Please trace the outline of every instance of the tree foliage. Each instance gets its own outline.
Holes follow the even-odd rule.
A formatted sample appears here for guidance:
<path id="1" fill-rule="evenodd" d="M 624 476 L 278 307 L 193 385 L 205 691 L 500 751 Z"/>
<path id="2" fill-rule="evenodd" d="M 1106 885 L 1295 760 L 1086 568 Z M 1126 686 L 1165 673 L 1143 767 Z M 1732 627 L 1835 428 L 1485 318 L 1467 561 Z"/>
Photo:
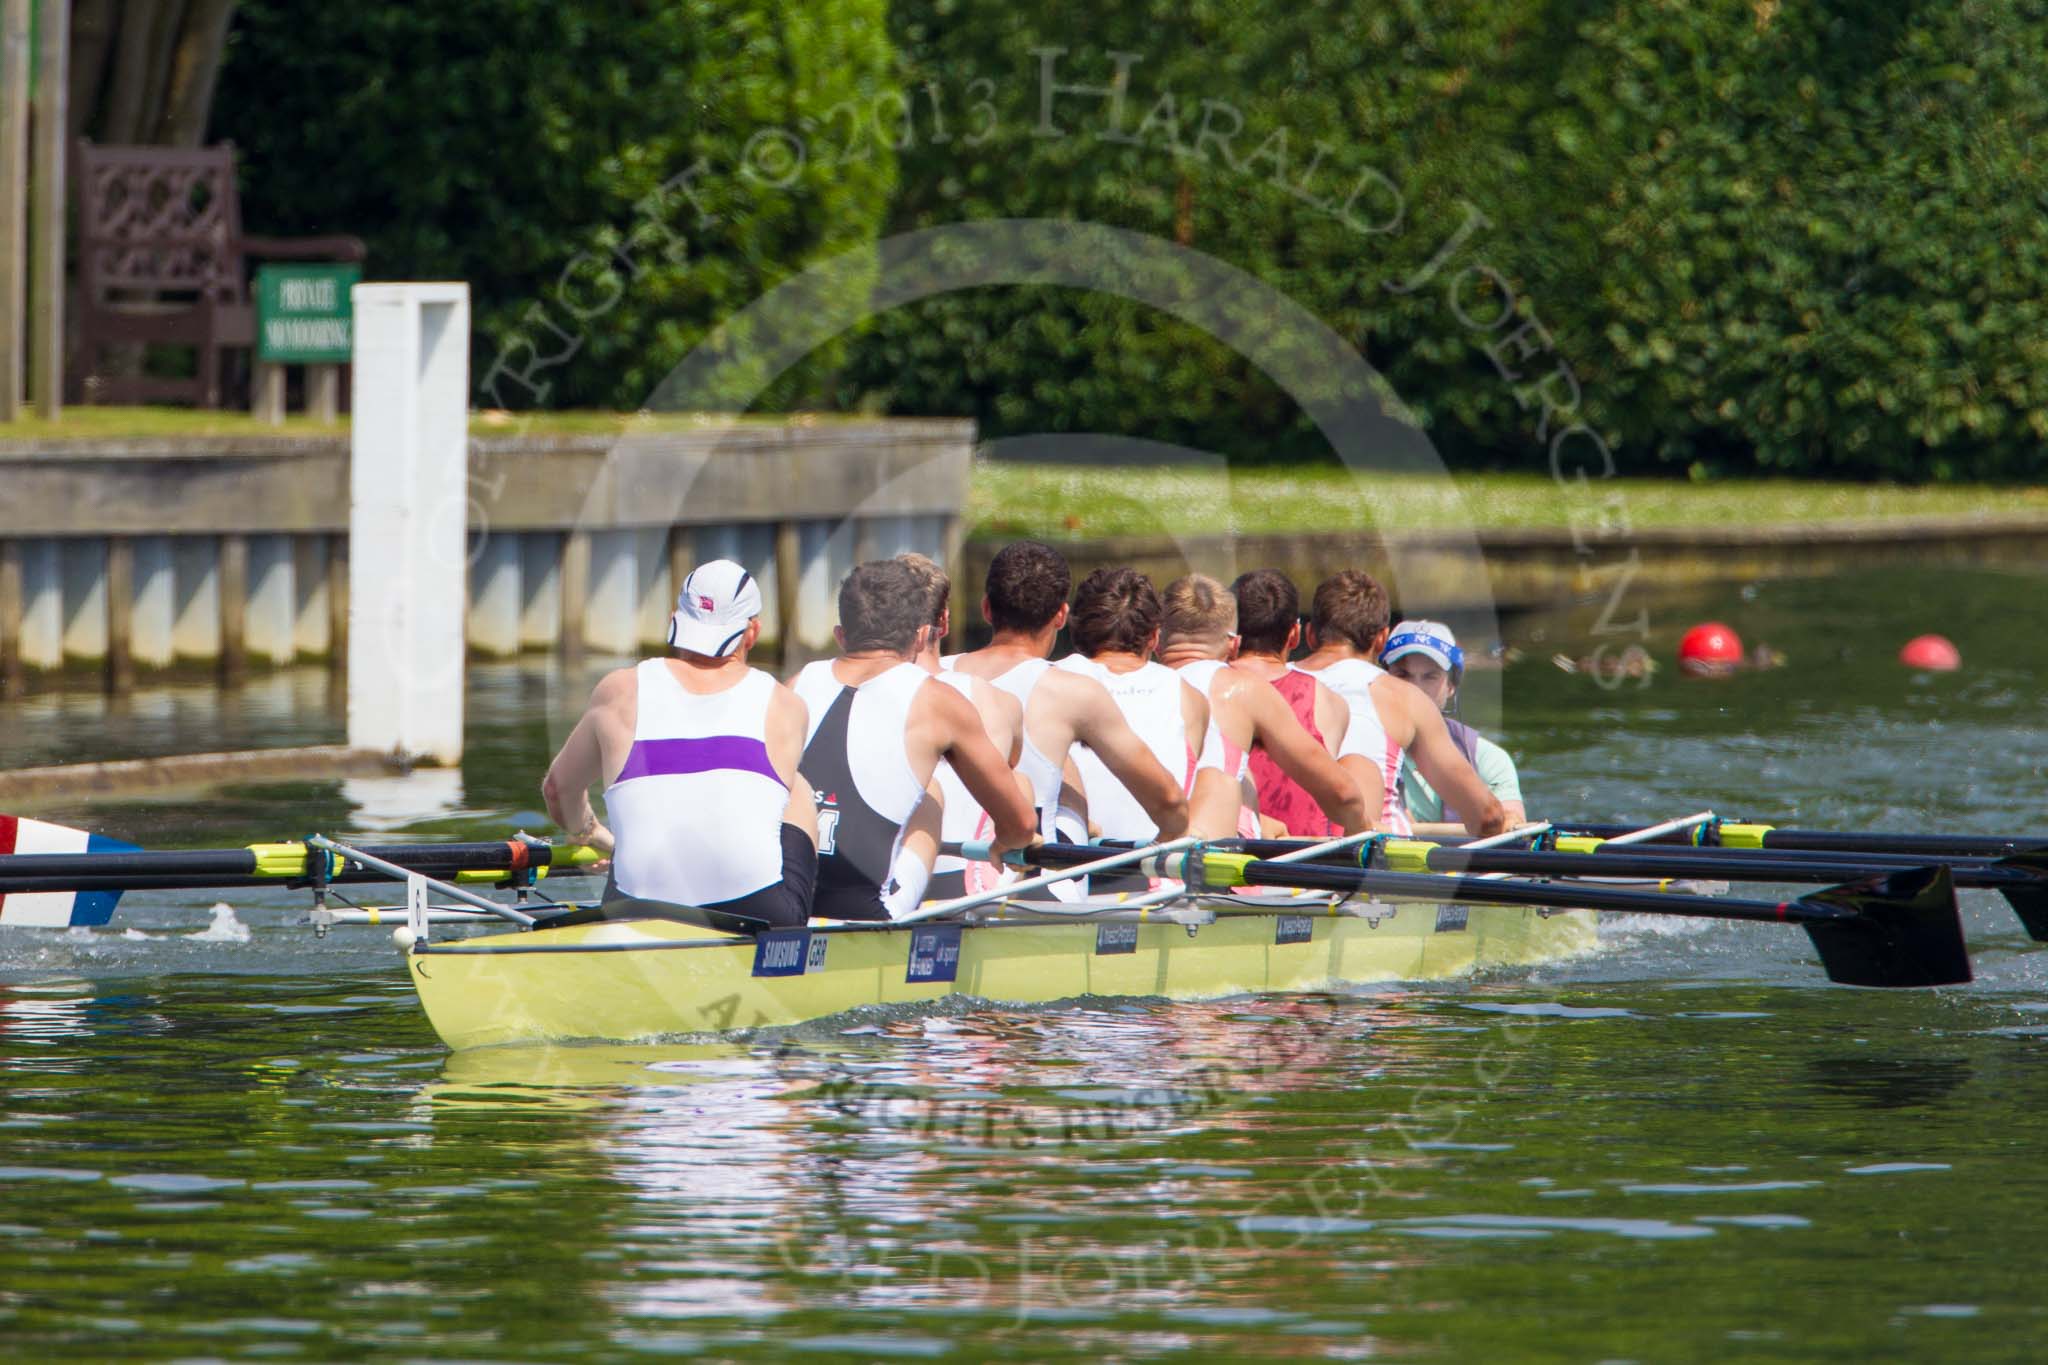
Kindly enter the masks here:
<path id="1" fill-rule="evenodd" d="M 963 218 L 1049 215 L 1106 222 L 1179 240 L 1256 274 L 1360 345 L 1404 408 L 1455 463 L 1511 466 L 1545 462 L 1559 433 L 1583 421 L 1572 464 L 1599 463 L 1594 436 L 1621 469 L 1774 470 L 1917 477 L 2012 476 L 2035 470 L 2048 415 L 2039 315 L 2048 292 L 2037 138 L 2048 102 L 2032 72 L 2048 32 L 2039 3 L 1903 4 L 1876 14 L 1842 4 L 1695 6 L 1648 0 L 1507 0 L 1497 5 L 1148 3 L 1082 12 L 1048 3 L 917 0 L 891 11 L 911 90 L 990 81 L 1003 116 L 980 148 L 922 142 L 906 151 L 890 226 L 898 231 Z M 1022 286 L 938 299 L 884 320 L 859 345 L 845 394 L 881 394 L 897 411 L 975 414 L 992 434 L 1077 428 L 1149 436 L 1252 457 L 1312 452 L 1320 443 L 1276 375 L 1252 372 L 1228 345 L 1127 301 Z M 1103 83 L 1119 50 L 1134 53 L 1123 138 L 1105 138 L 1102 100 L 1057 97 L 1065 138 L 1039 136 L 1040 48 L 1061 48 L 1060 80 Z M 1370 167 L 1398 189 L 1368 196 L 1358 215 L 1386 228 L 1364 232 L 1314 199 Z M 1310 193 L 1288 189 L 1321 144 L 1329 151 Z M 1244 126 L 1233 144 L 1202 137 L 1206 127 Z M 1432 273 L 1433 254 L 1454 240 L 1460 249 Z"/>
<path id="2" fill-rule="evenodd" d="M 1456 465 L 1545 467 L 1568 432 L 1573 466 L 1711 474 L 1754 470 L 1898 477 L 2016 477 L 2037 472 L 2048 425 L 2048 234 L 2040 143 L 2048 94 L 2034 72 L 2048 39 L 2045 0 L 1675 4 L 1668 0 L 1511 0 L 1448 6 L 1426 0 L 1142 0 L 1090 7 L 1025 0 L 807 0 L 794 6 L 679 0 L 625 6 L 522 0 L 385 8 L 240 0 L 214 130 L 244 144 L 249 215 L 260 228 L 365 234 L 377 276 L 468 279 L 474 290 L 485 403 L 636 406 L 682 354 L 792 271 L 890 235 L 963 221 L 1045 218 L 1111 225 L 1208 255 L 1275 291 L 1233 291 L 1209 329 L 1112 293 L 1021 283 L 965 291 L 889 311 L 849 346 L 829 347 L 766 400 L 978 417 L 988 435 L 1084 430 L 1144 437 L 1255 459 L 1327 452 L 1301 401 L 1331 397 L 1307 346 L 1245 359 L 1299 305 L 1371 361 L 1386 397 Z M 1127 63 L 1121 105 L 1073 90 L 1047 98 L 1047 60 L 1057 83 L 1102 86 Z M 1195 273 L 1166 271 L 1146 284 L 1167 300 L 1199 305 Z M 749 160 L 779 145 L 802 154 L 794 168 Z"/>
<path id="3" fill-rule="evenodd" d="M 437 5 L 299 5 L 286 0 L 245 0 L 231 42 L 214 129 L 243 145 L 246 215 L 268 231 L 351 231 L 367 238 L 374 278 L 467 280 L 471 287 L 480 403 L 497 406 L 641 406 L 665 374 L 724 319 L 809 262 L 873 243 L 894 175 L 887 148 L 856 164 L 778 161 L 789 140 L 749 141 L 764 129 L 792 130 L 844 99 L 871 102 L 894 87 L 882 0 L 813 0 L 800 6 L 683 0 L 628 5 L 509 0 Z M 803 398 L 835 357 L 828 351 L 776 391 L 784 402 Z"/>

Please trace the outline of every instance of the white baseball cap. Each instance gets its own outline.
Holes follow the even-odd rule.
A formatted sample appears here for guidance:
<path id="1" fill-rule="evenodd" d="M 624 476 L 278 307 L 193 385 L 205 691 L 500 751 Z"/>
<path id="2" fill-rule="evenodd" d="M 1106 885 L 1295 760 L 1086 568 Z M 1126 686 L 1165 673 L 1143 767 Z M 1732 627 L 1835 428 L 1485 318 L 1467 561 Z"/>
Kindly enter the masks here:
<path id="1" fill-rule="evenodd" d="M 668 642 L 674 648 L 711 657 L 724 657 L 732 653 L 741 642 L 749 622 L 760 615 L 763 606 L 759 586 L 748 571 L 734 561 L 719 559 L 698 566 L 685 578 L 679 592 L 677 610 L 672 614 Z"/>
<path id="2" fill-rule="evenodd" d="M 1394 627 L 1383 647 L 1380 661 L 1382 668 L 1409 654 L 1419 653 L 1431 659 L 1448 672 L 1461 671 L 1464 661 L 1463 652 L 1457 645 L 1451 629 L 1443 623 L 1424 620 L 1404 620 Z"/>

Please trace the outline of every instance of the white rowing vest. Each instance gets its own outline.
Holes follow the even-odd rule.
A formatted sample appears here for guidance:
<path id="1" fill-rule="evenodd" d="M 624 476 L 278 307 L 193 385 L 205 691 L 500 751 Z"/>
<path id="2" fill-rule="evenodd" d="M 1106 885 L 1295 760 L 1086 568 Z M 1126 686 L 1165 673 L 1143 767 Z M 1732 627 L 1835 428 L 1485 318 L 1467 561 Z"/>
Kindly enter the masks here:
<path id="1" fill-rule="evenodd" d="M 917 692 L 932 675 L 912 663 L 899 664 L 852 688 L 833 675 L 833 660 L 819 660 L 801 670 L 791 685 L 809 707 L 809 730 L 799 769 L 813 788 L 818 811 L 819 867 L 813 914 L 823 918 L 872 920 L 892 917 L 919 903 L 929 871 L 915 856 L 902 856 L 902 828 L 924 796 L 924 786 L 911 768 L 906 746 L 908 711 Z"/>
<path id="2" fill-rule="evenodd" d="M 1189 747 L 1182 698 L 1183 679 L 1179 672 L 1154 661 L 1128 673 L 1117 673 L 1077 653 L 1061 659 L 1053 666 L 1099 681 L 1110 693 L 1130 727 L 1168 771 L 1180 776 L 1184 790 L 1191 790 L 1198 766 L 1223 767 L 1221 737 L 1212 722 L 1203 752 L 1199 755 Z M 1154 842 L 1159 830 L 1136 799 L 1086 745 L 1076 745 L 1073 755 L 1087 795 L 1090 821 L 1104 838 Z"/>
<path id="3" fill-rule="evenodd" d="M 1339 758 L 1354 754 L 1362 755 L 1380 772 L 1383 788 L 1383 803 L 1378 822 L 1379 831 L 1403 836 L 1413 833 L 1413 825 L 1401 796 L 1404 752 L 1388 735 L 1372 693 L 1373 684 L 1387 672 L 1365 659 L 1340 659 L 1318 670 L 1306 670 L 1346 701 L 1352 716 L 1338 751 Z"/>
<path id="4" fill-rule="evenodd" d="M 1017 699 L 1020 709 L 1020 754 L 1015 769 L 1029 784 L 1041 834 L 1052 842 L 1087 842 L 1086 826 L 1078 814 L 1070 812 L 1062 822 L 1060 802 L 1064 777 L 1064 754 L 1057 760 L 1045 754 L 1031 739 L 1029 720 L 1031 700 L 1038 685 L 1053 665 L 1048 659 L 1032 658 L 1020 661 L 989 683 Z M 1047 890 L 1024 898 L 1046 898 L 1071 901 L 1086 895 L 1088 878 L 1053 883 Z M 962 885 L 967 892 L 989 889 L 995 869 L 984 863 L 972 866 L 976 874 L 986 871 L 992 878 L 985 883 L 977 875 L 963 874 Z M 940 662 L 948 677 L 966 677 L 953 671 L 958 656 L 944 656 Z M 975 839 L 985 839 L 993 832 L 984 812 Z M 951 868 L 951 860 L 941 860 L 939 872 Z"/>
<path id="5" fill-rule="evenodd" d="M 1044 659 L 1026 659 L 989 682 L 1018 700 L 1022 717 L 1021 754 L 1015 770 L 1030 783 L 1034 804 L 1039 811 L 1041 832 L 1051 838 L 1053 817 L 1057 810 L 1062 781 L 1064 756 L 1057 761 L 1043 753 L 1032 741 L 1028 722 L 1031 697 L 1039 681 L 1053 665 Z M 940 660 L 946 677 L 961 676 L 953 672 L 956 656 L 946 656 Z"/>
<path id="6" fill-rule="evenodd" d="M 949 761 L 941 760 L 934 773 L 943 801 L 940 836 L 943 842 L 954 843 L 988 839 L 993 833 L 992 821 L 968 790 Z M 941 853 L 935 863 L 929 895 L 937 900 L 993 887 L 997 870 L 987 863 L 970 864 L 958 856 Z M 946 670 L 937 675 L 938 681 L 958 692 L 972 704 L 972 676 Z"/>
<path id="7" fill-rule="evenodd" d="M 1211 706 L 1210 741 L 1221 754 L 1221 766 L 1239 786 L 1239 801 L 1237 831 L 1240 837 L 1257 838 L 1261 832 L 1258 817 L 1259 808 L 1257 790 L 1251 779 L 1250 749 L 1238 750 L 1224 736 L 1216 719 L 1212 689 L 1215 678 L 1229 664 L 1223 660 L 1203 659 L 1180 665 L 1177 670 L 1186 681 L 1209 699 Z"/>
<path id="8" fill-rule="evenodd" d="M 782 824 L 790 793 L 770 762 L 765 741 L 766 719 L 777 681 L 764 671 L 749 669 L 739 682 L 716 694 L 687 692 L 662 659 L 650 659 L 636 666 L 637 715 L 633 743 L 618 775 L 604 792 L 617 847 L 613 859 L 613 883 L 626 896 L 692 905 L 709 905 L 736 899 L 781 881 L 783 875 Z"/>

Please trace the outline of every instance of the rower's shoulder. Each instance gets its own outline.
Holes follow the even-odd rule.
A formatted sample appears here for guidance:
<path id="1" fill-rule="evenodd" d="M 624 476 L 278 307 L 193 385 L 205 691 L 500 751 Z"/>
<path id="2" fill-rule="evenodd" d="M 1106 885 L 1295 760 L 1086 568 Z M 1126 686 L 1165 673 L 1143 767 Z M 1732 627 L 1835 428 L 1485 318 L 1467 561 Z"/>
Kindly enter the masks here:
<path id="1" fill-rule="evenodd" d="M 604 674 L 593 687 L 590 700 L 592 706 L 609 705 L 633 699 L 637 694 L 638 664 L 612 669 Z"/>

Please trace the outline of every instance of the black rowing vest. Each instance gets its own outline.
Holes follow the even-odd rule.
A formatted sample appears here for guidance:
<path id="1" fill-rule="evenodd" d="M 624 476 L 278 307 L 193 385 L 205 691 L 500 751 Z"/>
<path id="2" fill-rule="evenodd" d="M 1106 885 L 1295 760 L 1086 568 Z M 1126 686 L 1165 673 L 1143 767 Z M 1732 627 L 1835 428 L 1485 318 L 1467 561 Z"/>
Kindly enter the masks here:
<path id="1" fill-rule="evenodd" d="M 791 684 L 810 709 L 811 729 L 798 769 L 812 788 L 817 809 L 819 865 L 812 913 L 818 917 L 869 921 L 890 919 L 885 901 L 914 894 L 895 883 L 895 867 L 903 827 L 925 793 L 910 767 L 904 740 L 911 701 L 930 676 L 913 664 L 898 665 L 854 688 L 839 682 L 828 659 L 808 665 Z"/>

